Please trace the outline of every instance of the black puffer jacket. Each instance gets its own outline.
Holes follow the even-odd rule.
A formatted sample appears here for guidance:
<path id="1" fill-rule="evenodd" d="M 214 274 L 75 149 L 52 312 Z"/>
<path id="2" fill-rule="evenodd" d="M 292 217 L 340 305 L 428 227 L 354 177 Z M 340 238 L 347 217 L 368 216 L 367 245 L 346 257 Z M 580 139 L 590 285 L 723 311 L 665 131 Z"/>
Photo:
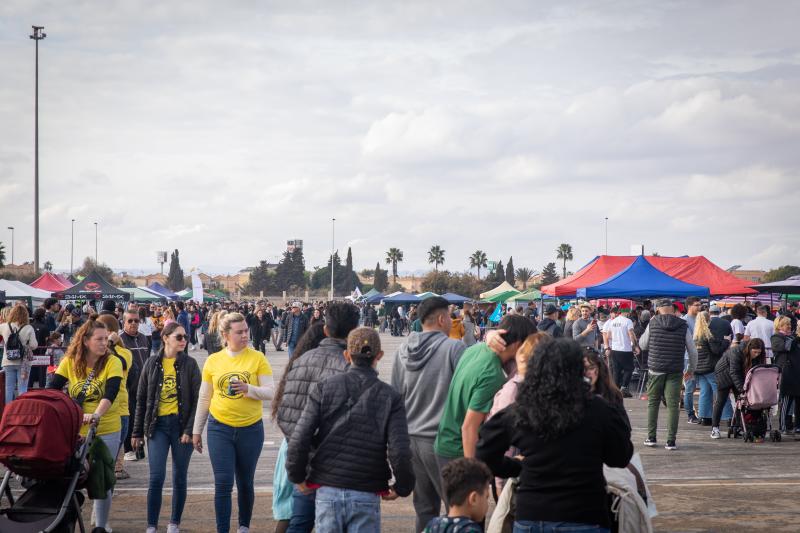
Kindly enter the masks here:
<path id="1" fill-rule="evenodd" d="M 718 389 L 731 387 L 735 390 L 737 394 L 743 392 L 745 377 L 745 358 L 742 345 L 735 345 L 726 351 L 715 367 L 715 376 Z M 765 363 L 764 353 L 752 362 L 752 366 Z"/>
<path id="2" fill-rule="evenodd" d="M 648 364 L 650 371 L 662 373 L 681 373 L 684 369 L 684 355 L 686 348 L 686 335 L 688 324 L 682 319 L 670 314 L 664 315 L 659 314 L 651 319 L 648 326 L 649 334 L 646 348 L 649 353 Z"/>
<path id="3" fill-rule="evenodd" d="M 704 339 L 695 340 L 695 344 L 698 352 L 698 363 L 694 373 L 700 375 L 708 374 L 715 371 L 715 367 L 722 356 L 730 345 L 730 341 L 726 339 L 717 340 L 714 336 L 710 339 Z"/>
<path id="4" fill-rule="evenodd" d="M 139 381 L 135 414 L 132 433 L 133 437 L 151 437 L 156 426 L 158 415 L 158 409 L 163 382 L 163 375 L 162 356 L 158 355 L 147 359 Z M 176 376 L 176 385 L 178 397 L 178 414 L 181 424 L 182 434 L 191 436 L 193 428 L 198 398 L 202 379 L 199 367 L 195 359 L 181 352 L 177 357 L 175 364 Z"/>
<path id="5" fill-rule="evenodd" d="M 771 345 L 776 364 L 781 367 L 781 378 L 780 391 L 782 395 L 791 396 L 800 396 L 800 340 L 795 336 L 788 336 L 778 333 L 771 337 Z"/>
<path id="6" fill-rule="evenodd" d="M 278 409 L 277 421 L 280 428 L 287 440 L 291 437 L 295 426 L 302 415 L 309 393 L 313 385 L 327 377 L 345 372 L 348 366 L 343 354 L 346 347 L 346 340 L 327 338 L 322 340 L 318 347 L 307 352 L 294 361 L 287 377 L 281 404 Z"/>
<path id="7" fill-rule="evenodd" d="M 408 496 L 415 485 L 404 404 L 400 395 L 389 385 L 379 380 L 374 368 L 351 366 L 347 372 L 332 376 L 318 383 L 311 389 L 308 401 L 288 444 L 286 467 L 289 480 L 296 484 L 306 480 L 321 485 L 370 492 L 381 492 L 389 489 L 389 481 L 394 474 L 395 481 L 392 487 L 399 496 Z"/>
<path id="8" fill-rule="evenodd" d="M 549 318 L 545 318 L 538 324 L 537 329 L 538 331 L 546 333 L 555 338 L 561 337 L 565 336 L 563 331 L 556 321 Z"/>

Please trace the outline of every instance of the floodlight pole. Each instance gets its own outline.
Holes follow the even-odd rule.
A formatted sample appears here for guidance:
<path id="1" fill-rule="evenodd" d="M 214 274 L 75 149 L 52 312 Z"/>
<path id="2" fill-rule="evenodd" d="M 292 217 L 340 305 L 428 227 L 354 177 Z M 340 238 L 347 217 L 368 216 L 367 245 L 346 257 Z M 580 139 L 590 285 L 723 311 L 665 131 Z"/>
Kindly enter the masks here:
<path id="1" fill-rule="evenodd" d="M 12 226 L 7 227 L 11 232 L 11 263 L 13 266 L 14 262 L 14 229 L 16 229 Z"/>
<path id="2" fill-rule="evenodd" d="M 38 42 L 47 36 L 43 31 L 44 27 L 40 26 L 32 26 L 33 32 L 29 37 L 35 41 L 35 160 L 34 162 L 35 166 L 34 201 L 35 205 L 34 224 L 34 273 L 39 274 L 39 175 L 39 161 L 38 108 Z"/>
<path id="3" fill-rule="evenodd" d="M 334 295 L 334 260 L 335 238 L 335 218 L 332 218 L 332 236 L 331 259 L 331 270 L 330 293 L 330 299 L 332 302 Z"/>

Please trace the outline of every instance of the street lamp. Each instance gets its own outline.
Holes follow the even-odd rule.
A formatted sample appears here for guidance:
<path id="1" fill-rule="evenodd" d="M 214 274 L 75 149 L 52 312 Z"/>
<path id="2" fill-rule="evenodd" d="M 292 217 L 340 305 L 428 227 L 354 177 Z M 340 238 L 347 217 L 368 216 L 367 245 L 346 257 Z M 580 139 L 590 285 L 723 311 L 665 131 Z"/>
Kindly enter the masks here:
<path id="1" fill-rule="evenodd" d="M 74 248 L 74 224 L 76 220 L 77 219 L 71 219 L 71 240 L 70 263 L 70 275 L 74 274 L 73 273 Z"/>
<path id="2" fill-rule="evenodd" d="M 332 236 L 331 259 L 331 270 L 330 293 L 330 298 L 332 302 L 334 293 L 334 259 L 335 237 L 335 218 L 332 218 Z"/>
<path id="3" fill-rule="evenodd" d="M 7 229 L 11 230 L 11 263 L 13 266 L 14 262 L 14 227 L 10 225 Z"/>
<path id="4" fill-rule="evenodd" d="M 97 268 L 98 264 L 98 222 L 94 222 L 95 230 L 95 268 Z"/>
<path id="5" fill-rule="evenodd" d="M 29 37 L 35 41 L 35 172 L 34 201 L 35 205 L 34 228 L 34 270 L 37 275 L 39 272 L 39 180 L 38 119 L 38 45 L 39 41 L 45 38 L 46 34 L 41 31 L 45 28 L 41 26 L 32 26 L 33 32 Z"/>

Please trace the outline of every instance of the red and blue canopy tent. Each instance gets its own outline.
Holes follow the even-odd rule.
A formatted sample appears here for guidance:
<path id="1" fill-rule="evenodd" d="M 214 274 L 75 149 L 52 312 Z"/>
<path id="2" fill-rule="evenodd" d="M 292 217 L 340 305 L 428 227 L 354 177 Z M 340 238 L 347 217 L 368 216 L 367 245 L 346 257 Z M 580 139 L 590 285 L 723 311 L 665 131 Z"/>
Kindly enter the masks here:
<path id="1" fill-rule="evenodd" d="M 542 293 L 554 296 L 568 298 L 577 296 L 589 298 L 674 296 L 672 297 L 724 295 L 749 295 L 757 292 L 746 285 L 746 281 L 738 278 L 718 267 L 703 256 L 688 257 L 632 256 L 599 256 L 571 276 L 541 288 Z"/>

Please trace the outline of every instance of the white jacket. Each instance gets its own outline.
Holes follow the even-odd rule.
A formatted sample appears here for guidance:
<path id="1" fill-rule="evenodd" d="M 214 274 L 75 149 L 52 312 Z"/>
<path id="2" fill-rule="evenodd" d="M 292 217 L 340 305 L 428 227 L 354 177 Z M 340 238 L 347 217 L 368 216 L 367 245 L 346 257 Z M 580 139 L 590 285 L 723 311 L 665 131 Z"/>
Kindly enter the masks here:
<path id="1" fill-rule="evenodd" d="M 25 346 L 32 350 L 38 348 L 38 343 L 36 338 L 35 331 L 32 326 L 28 324 L 19 329 L 19 325 L 16 323 L 2 323 L 0 326 L 0 335 L 3 339 L 3 344 L 5 347 L 5 343 L 11 334 L 11 326 L 18 331 L 20 340 L 23 346 Z M 5 349 L 1 365 L 5 366 L 20 365 L 22 360 L 9 361 L 5 356 Z"/>

